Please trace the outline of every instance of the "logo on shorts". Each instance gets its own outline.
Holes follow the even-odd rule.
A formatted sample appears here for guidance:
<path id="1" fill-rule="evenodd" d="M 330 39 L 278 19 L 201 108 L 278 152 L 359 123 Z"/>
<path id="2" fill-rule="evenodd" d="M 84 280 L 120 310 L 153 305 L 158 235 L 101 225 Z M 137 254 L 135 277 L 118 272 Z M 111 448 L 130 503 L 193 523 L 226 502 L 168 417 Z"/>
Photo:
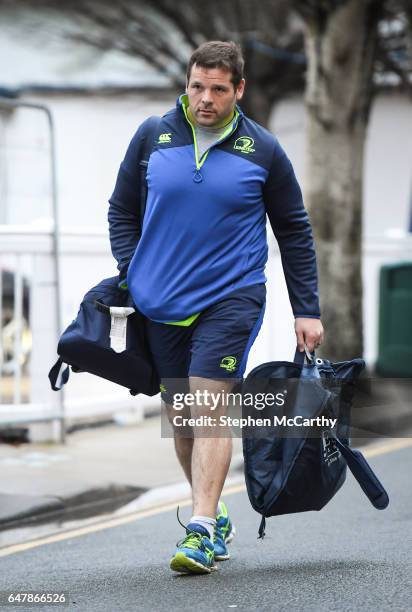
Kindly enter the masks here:
<path id="1" fill-rule="evenodd" d="M 171 141 L 171 133 L 161 133 L 158 138 L 158 142 L 159 144 L 170 143 Z"/>
<path id="2" fill-rule="evenodd" d="M 223 357 L 220 363 L 220 367 L 224 369 L 229 372 L 232 372 L 236 370 L 236 367 L 237 361 L 236 357 L 230 356 L 225 356 L 227 357 Z"/>
<path id="3" fill-rule="evenodd" d="M 160 384 L 159 389 L 161 393 L 166 393 L 167 391 L 167 389 L 165 385 L 164 384 Z"/>
<path id="4" fill-rule="evenodd" d="M 247 154 L 255 152 L 255 149 L 253 148 L 254 144 L 254 139 L 251 138 L 246 136 L 242 136 L 238 138 L 237 139 L 234 144 L 234 149 L 237 150 L 241 151 L 243 153 L 247 153 Z"/>

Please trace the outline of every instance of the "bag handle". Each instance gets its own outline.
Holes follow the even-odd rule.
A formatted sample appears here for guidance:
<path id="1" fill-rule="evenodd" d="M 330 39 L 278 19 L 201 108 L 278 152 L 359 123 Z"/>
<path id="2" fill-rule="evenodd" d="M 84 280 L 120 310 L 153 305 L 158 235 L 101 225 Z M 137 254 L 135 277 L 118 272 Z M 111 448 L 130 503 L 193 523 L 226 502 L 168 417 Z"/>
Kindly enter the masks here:
<path id="1" fill-rule="evenodd" d="M 66 364 L 62 361 L 61 357 L 59 357 L 55 364 L 51 368 L 48 375 L 52 390 L 57 391 L 61 390 L 64 385 L 68 382 L 70 373 L 70 366 Z"/>
<path id="2" fill-rule="evenodd" d="M 304 347 L 305 351 L 300 352 L 297 346 L 296 349 L 294 359 L 294 363 L 298 364 L 299 365 L 304 365 L 305 360 L 307 364 L 312 365 L 315 359 L 315 351 L 311 351 L 310 353 L 305 343 Z"/>
<path id="3" fill-rule="evenodd" d="M 156 133 L 161 121 L 161 117 L 155 116 L 151 116 L 146 123 L 146 130 L 143 145 L 142 157 L 140 161 L 141 176 L 140 187 L 140 226 L 142 232 L 143 220 L 145 213 L 147 197 L 147 184 L 146 179 L 148 162 L 155 143 L 154 142 Z"/>
<path id="4" fill-rule="evenodd" d="M 389 503 L 389 497 L 385 489 L 375 474 L 367 461 L 361 452 L 351 448 L 341 440 L 334 436 L 337 445 L 343 456 L 346 461 L 347 465 L 365 494 L 376 509 L 385 509 Z"/>
<path id="5" fill-rule="evenodd" d="M 144 130 L 141 136 L 141 147 L 138 161 L 139 165 L 140 178 L 139 201 L 139 217 L 140 235 L 142 234 L 143 222 L 146 209 L 146 204 L 148 192 L 147 179 L 147 172 L 149 159 L 155 144 L 155 140 L 159 126 L 162 118 L 158 116 L 150 116 L 145 123 Z M 128 262 L 125 273 L 123 266 L 119 274 L 119 287 L 126 289 L 123 285 L 126 281 L 127 273 L 127 269 L 130 262 Z"/>
<path id="6" fill-rule="evenodd" d="M 94 299 L 94 305 L 97 310 L 105 314 L 109 314 L 110 316 L 110 307 L 105 304 L 102 302 L 96 299 L 95 301 Z"/>

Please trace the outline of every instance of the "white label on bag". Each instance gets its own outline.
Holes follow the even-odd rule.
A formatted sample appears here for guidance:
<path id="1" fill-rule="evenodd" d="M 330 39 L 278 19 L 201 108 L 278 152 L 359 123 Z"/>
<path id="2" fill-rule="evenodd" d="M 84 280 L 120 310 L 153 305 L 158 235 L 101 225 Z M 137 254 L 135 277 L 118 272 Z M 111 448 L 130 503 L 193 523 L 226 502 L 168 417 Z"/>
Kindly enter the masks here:
<path id="1" fill-rule="evenodd" d="M 110 337 L 110 347 L 117 353 L 123 352 L 126 348 L 127 317 L 135 311 L 135 309 L 131 307 L 110 307 L 111 320 Z"/>

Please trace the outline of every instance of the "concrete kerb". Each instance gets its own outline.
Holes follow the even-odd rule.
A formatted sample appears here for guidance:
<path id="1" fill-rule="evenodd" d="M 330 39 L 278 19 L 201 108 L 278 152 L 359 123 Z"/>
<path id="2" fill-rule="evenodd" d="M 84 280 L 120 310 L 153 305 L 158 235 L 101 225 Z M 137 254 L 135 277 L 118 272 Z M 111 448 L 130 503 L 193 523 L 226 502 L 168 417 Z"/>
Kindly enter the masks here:
<path id="1" fill-rule="evenodd" d="M 85 490 L 76 495 L 67 497 L 0 494 L 0 531 L 29 526 L 33 526 L 50 522 L 63 521 L 87 518 L 114 511 L 120 507 L 126 505 L 132 500 L 136 500 L 140 494 L 144 494 L 147 490 L 142 488 L 109 484 L 108 486 Z"/>

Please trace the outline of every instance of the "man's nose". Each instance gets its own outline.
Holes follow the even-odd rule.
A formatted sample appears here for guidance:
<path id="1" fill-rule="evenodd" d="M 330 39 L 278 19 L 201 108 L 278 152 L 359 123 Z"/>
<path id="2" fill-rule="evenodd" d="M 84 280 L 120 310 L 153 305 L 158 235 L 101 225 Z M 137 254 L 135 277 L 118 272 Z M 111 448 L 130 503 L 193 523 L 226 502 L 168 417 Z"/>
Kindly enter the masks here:
<path id="1" fill-rule="evenodd" d="M 205 106 L 209 105 L 213 102 L 212 95 L 211 91 L 207 89 L 206 88 L 203 92 L 202 98 L 202 102 Z"/>

